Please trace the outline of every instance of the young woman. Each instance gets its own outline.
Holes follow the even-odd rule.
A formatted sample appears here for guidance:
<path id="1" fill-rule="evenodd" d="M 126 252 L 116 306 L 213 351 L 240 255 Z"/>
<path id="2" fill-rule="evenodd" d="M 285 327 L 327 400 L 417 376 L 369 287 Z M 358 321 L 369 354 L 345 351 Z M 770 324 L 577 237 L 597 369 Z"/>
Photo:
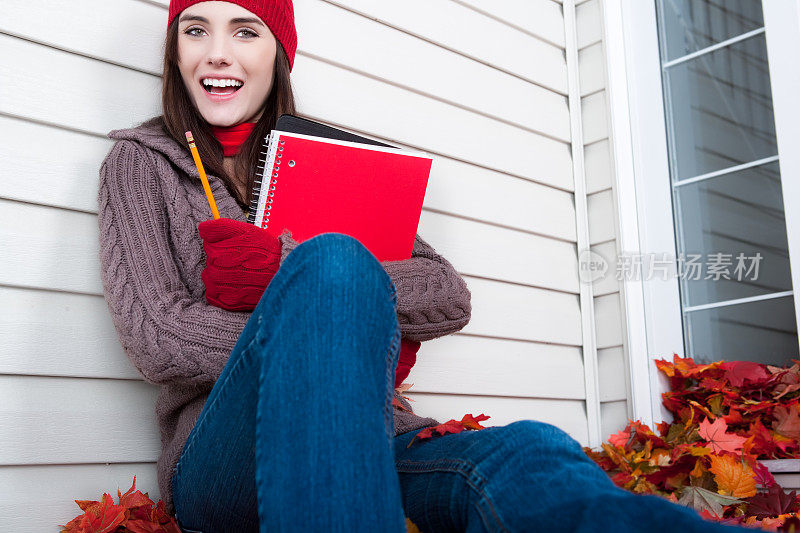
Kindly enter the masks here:
<path id="1" fill-rule="evenodd" d="M 161 495 L 185 531 L 219 532 L 274 531 L 405 531 L 405 514 L 424 532 L 453 531 L 724 531 L 730 529 L 703 521 L 695 512 L 653 496 L 637 496 L 618 489 L 567 434 L 551 425 L 530 420 L 409 443 L 419 430 L 439 422 L 416 414 L 395 389 L 413 365 L 420 342 L 456 332 L 468 323 L 471 311 L 469 290 L 452 265 L 417 235 L 410 260 L 380 262 L 354 238 L 338 233 L 325 233 L 299 244 L 286 232 L 277 239 L 245 221 L 260 143 L 282 113 L 295 112 L 290 77 L 297 43 L 291 0 L 173 0 L 169 7 L 163 79 L 162 114 L 136 127 L 109 132 L 115 143 L 100 169 L 99 206 L 100 252 L 105 297 L 125 352 L 147 381 L 161 387 L 155 410 L 163 444 L 157 472 Z M 209 221 L 209 207 L 183 134 L 192 130 L 222 218 Z"/>

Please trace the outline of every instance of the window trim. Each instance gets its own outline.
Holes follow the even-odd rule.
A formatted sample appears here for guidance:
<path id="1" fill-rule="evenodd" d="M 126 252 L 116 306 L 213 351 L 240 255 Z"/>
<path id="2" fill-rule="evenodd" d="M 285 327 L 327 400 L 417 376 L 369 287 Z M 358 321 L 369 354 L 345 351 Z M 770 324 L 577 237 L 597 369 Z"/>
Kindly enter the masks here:
<path id="1" fill-rule="evenodd" d="M 793 291 L 796 323 L 800 335 L 800 152 L 797 148 L 800 143 L 800 108 L 797 104 L 797 96 L 800 92 L 800 71 L 797 67 L 797 51 L 800 47 L 800 0 L 778 2 L 762 0 L 762 6 L 766 31 L 767 53 L 770 70 L 770 75 L 782 187 Z"/>

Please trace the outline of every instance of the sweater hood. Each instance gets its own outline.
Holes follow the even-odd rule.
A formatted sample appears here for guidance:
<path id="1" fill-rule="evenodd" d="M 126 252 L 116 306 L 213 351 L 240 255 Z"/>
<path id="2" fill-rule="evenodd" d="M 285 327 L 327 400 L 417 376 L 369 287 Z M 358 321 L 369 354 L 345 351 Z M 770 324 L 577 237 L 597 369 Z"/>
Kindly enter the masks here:
<path id="1" fill-rule="evenodd" d="M 164 126 L 163 116 L 160 115 L 149 119 L 135 127 L 113 130 L 108 133 L 107 137 L 116 140 L 131 140 L 158 152 L 164 155 L 167 159 L 191 178 L 199 181 L 200 177 L 187 143 L 186 145 L 181 145 L 168 134 Z"/>

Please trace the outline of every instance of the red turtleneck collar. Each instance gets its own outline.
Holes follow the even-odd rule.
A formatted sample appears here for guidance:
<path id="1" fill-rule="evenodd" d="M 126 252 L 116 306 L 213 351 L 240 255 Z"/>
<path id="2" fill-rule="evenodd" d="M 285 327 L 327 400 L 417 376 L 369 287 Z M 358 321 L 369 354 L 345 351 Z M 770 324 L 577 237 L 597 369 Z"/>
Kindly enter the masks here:
<path id="1" fill-rule="evenodd" d="M 238 153 L 241 146 L 255 127 L 256 122 L 247 122 L 228 127 L 220 127 L 212 125 L 211 128 L 213 134 L 222 145 L 224 156 L 227 157 L 235 155 Z"/>

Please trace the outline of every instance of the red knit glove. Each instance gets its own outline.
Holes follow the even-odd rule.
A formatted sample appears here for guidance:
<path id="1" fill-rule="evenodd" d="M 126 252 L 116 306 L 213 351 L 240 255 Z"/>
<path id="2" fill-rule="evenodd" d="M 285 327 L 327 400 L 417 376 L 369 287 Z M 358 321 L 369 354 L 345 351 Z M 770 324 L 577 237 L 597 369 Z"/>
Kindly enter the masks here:
<path id="1" fill-rule="evenodd" d="M 395 388 L 399 387 L 403 382 L 403 381 L 409 374 L 411 369 L 414 365 L 416 360 L 416 355 L 421 343 L 417 341 L 411 341 L 401 338 L 401 343 L 398 366 L 397 366 L 395 378 Z"/>
<path id="2" fill-rule="evenodd" d="M 199 224 L 198 228 L 206 255 L 206 266 L 200 276 L 206 287 L 206 299 L 210 304 L 232 311 L 243 311 L 254 310 L 264 291 L 280 267 L 281 242 L 266 230 L 252 224 L 227 218 L 205 220 Z"/>

